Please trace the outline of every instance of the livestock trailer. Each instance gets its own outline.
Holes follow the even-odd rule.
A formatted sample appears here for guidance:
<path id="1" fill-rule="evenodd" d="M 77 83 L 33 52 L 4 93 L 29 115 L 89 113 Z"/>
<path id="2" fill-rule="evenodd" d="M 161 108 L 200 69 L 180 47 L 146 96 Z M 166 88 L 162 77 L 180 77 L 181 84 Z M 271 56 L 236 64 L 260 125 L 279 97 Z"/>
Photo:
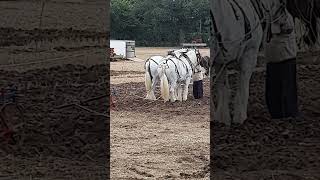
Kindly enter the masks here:
<path id="1" fill-rule="evenodd" d="M 135 41 L 129 40 L 110 40 L 110 48 L 113 48 L 114 54 L 121 57 L 127 59 L 136 57 L 135 56 Z"/>

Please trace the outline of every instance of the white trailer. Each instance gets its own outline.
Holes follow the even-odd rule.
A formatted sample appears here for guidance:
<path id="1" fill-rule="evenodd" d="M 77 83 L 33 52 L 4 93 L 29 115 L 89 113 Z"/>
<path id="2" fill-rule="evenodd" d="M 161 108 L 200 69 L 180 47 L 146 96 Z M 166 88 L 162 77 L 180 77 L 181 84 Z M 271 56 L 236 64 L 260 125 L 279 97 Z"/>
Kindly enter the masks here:
<path id="1" fill-rule="evenodd" d="M 110 40 L 110 48 L 113 48 L 114 52 L 116 55 L 117 56 L 122 56 L 120 57 L 127 59 L 136 57 L 135 56 L 135 41 L 129 40 Z"/>

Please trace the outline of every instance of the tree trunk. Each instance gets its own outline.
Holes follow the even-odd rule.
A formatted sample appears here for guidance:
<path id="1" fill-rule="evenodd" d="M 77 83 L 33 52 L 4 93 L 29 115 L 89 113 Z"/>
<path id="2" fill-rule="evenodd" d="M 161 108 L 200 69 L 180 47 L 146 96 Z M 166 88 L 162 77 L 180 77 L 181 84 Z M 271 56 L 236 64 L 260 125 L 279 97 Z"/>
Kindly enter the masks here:
<path id="1" fill-rule="evenodd" d="M 180 29 L 179 35 L 179 39 L 180 43 L 184 43 L 185 41 L 185 35 L 183 29 Z"/>

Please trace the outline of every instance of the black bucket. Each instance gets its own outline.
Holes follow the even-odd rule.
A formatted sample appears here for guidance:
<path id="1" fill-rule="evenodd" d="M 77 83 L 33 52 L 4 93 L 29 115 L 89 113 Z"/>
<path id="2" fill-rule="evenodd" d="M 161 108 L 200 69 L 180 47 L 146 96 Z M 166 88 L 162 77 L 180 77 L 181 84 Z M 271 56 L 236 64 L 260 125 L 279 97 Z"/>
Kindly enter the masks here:
<path id="1" fill-rule="evenodd" d="M 193 95 L 195 99 L 199 99 L 203 97 L 203 81 L 201 80 L 197 81 L 194 81 L 193 84 Z"/>

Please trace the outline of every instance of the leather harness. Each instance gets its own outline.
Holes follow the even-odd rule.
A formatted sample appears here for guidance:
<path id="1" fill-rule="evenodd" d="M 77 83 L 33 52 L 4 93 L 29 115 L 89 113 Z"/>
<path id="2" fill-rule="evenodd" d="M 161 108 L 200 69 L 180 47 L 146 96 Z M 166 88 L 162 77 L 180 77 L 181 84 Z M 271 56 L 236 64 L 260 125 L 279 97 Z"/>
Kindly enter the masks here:
<path id="1" fill-rule="evenodd" d="M 145 66 L 147 62 L 150 61 L 152 61 L 158 65 L 160 64 L 158 63 L 154 60 L 150 58 L 148 59 L 147 60 L 145 63 Z M 151 70 L 150 65 L 149 63 L 148 70 L 149 73 L 152 81 L 153 78 L 151 74 Z"/>
<path id="2" fill-rule="evenodd" d="M 269 26 L 267 28 L 267 22 L 264 21 L 264 17 L 265 13 L 270 13 L 270 10 L 265 7 L 261 1 L 262 0 L 250 0 L 251 3 L 255 10 L 261 22 L 262 27 L 263 31 L 267 30 L 267 42 L 271 42 L 270 41 L 272 37 L 271 26 L 271 22 L 269 22 Z M 243 42 L 247 41 L 252 38 L 251 27 L 251 25 L 247 16 L 245 12 L 241 6 L 237 1 L 238 0 L 228 0 L 228 2 L 233 10 L 236 18 L 238 20 L 240 20 L 239 16 L 235 9 L 234 4 L 239 8 L 244 18 L 244 22 L 245 36 Z M 218 29 L 215 19 L 213 15 L 212 10 L 210 10 L 211 20 L 212 18 L 212 23 L 215 34 L 210 34 L 217 39 L 218 47 L 219 47 L 223 54 L 224 57 L 225 55 L 224 53 L 228 52 L 223 43 L 221 33 Z M 286 4 L 286 0 L 279 0 L 281 4 L 279 8 L 280 9 L 277 9 L 274 15 L 278 15 L 282 11 Z"/>

